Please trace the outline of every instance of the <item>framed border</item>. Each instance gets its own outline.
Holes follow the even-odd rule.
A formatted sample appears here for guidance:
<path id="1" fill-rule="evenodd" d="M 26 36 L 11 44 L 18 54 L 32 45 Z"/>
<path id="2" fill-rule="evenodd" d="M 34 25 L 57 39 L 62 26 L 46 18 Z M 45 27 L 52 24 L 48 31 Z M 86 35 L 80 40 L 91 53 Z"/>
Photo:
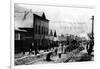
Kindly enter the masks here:
<path id="1" fill-rule="evenodd" d="M 10 34 L 11 32 L 10 36 L 11 40 L 10 41 L 10 68 L 14 69 L 12 68 L 17 67 L 15 66 L 14 65 L 14 3 L 16 3 L 11 0 L 10 4 L 11 2 L 10 7 L 10 16 L 11 14 L 10 19 Z M 51 6 L 62 7 L 66 7 L 79 8 L 84 8 L 91 9 L 95 9 L 95 7 L 93 6 L 85 6 L 81 5 L 83 6 L 73 5 L 58 5 L 54 4 L 56 5 L 52 4 L 53 5 L 49 4 L 32 4 L 28 3 L 26 4 L 28 5 L 34 5 L 47 6 Z M 19 3 L 17 4 L 25 4 L 27 3 Z M 16 66 L 18 67 L 20 67 L 20 66 Z M 30 66 L 29 64 L 28 67 Z M 24 65 L 23 64 L 23 66 L 24 66 Z"/>

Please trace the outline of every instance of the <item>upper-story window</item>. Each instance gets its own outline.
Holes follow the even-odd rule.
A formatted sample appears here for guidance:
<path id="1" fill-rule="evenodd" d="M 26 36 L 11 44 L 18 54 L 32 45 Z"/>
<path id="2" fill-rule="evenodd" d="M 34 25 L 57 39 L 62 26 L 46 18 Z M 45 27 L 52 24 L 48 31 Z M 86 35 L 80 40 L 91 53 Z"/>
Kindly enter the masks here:
<path id="1" fill-rule="evenodd" d="M 38 26 L 38 34 L 40 34 L 40 26 Z"/>
<path id="2" fill-rule="evenodd" d="M 43 26 L 42 28 L 42 35 L 43 33 Z"/>

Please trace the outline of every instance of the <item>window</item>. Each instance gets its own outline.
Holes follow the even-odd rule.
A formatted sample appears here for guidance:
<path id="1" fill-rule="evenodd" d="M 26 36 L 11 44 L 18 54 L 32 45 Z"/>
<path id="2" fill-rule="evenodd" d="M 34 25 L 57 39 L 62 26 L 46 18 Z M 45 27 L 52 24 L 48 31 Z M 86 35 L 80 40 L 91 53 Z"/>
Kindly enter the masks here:
<path id="1" fill-rule="evenodd" d="M 43 26 L 42 28 L 42 35 L 43 33 Z"/>
<path id="2" fill-rule="evenodd" d="M 35 29 L 34 30 L 36 35 L 37 31 L 37 25 L 35 25 Z"/>
<path id="3" fill-rule="evenodd" d="M 20 33 L 15 33 L 15 40 L 20 40 Z"/>
<path id="4" fill-rule="evenodd" d="M 40 26 L 38 26 L 38 30 L 39 28 L 38 33 L 39 35 L 40 33 Z"/>

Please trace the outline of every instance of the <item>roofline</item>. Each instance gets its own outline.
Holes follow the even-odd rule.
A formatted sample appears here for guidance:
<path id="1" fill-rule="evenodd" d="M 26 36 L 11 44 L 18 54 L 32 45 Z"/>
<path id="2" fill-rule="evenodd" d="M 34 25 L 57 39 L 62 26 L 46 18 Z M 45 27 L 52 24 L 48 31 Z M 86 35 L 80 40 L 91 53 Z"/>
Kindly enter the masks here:
<path id="1" fill-rule="evenodd" d="M 38 14 L 33 13 L 33 15 L 43 20 L 49 21 L 51 20 L 45 19 L 43 17 L 36 15 Z"/>
<path id="2" fill-rule="evenodd" d="M 23 32 L 24 33 L 28 31 L 24 30 L 15 30 L 15 32 Z"/>
<path id="3" fill-rule="evenodd" d="M 37 16 L 42 19 L 44 20 L 44 18 L 43 17 L 38 15 L 34 12 L 31 13 L 36 16 Z M 25 10 L 24 12 L 15 11 L 15 13 L 25 13 Z M 50 21 L 51 20 L 45 19 L 46 21 Z M 26 11 L 26 12 L 30 12 L 31 11 Z"/>

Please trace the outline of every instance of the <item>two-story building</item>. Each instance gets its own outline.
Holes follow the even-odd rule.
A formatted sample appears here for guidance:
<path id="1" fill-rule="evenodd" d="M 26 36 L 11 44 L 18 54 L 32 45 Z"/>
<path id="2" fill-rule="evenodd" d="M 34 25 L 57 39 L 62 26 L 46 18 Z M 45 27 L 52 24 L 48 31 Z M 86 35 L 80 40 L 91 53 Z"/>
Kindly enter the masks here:
<path id="1" fill-rule="evenodd" d="M 42 47 L 47 45 L 44 45 L 48 43 L 45 41 L 47 41 L 45 37 L 47 37 L 49 32 L 49 21 L 50 20 L 46 19 L 45 13 L 43 12 L 38 12 L 26 11 L 28 12 L 24 11 L 26 12 L 15 12 L 14 18 L 15 24 L 15 52 L 17 48 L 18 49 L 22 47 L 25 47 L 27 48 L 30 44 L 34 43 L 34 47 L 40 48 L 39 47 L 41 48 L 41 45 Z M 22 44 L 22 40 L 23 42 L 23 44 Z M 24 46 L 21 46 L 23 45 L 24 45 Z M 28 45 L 26 46 L 25 45 Z"/>

